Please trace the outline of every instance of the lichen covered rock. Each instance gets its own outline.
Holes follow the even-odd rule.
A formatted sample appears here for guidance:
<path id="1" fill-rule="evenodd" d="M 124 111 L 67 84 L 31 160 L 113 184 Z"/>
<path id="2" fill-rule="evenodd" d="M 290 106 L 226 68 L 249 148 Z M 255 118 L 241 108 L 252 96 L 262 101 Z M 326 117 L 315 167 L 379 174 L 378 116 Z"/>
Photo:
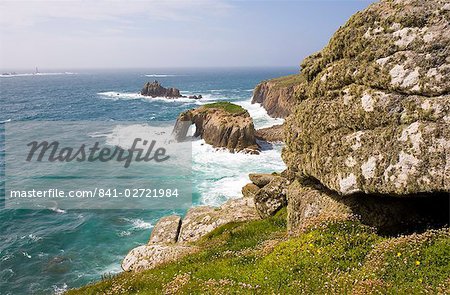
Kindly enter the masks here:
<path id="1" fill-rule="evenodd" d="M 335 33 L 329 43 L 322 51 L 307 58 L 302 65 L 302 74 L 307 82 L 300 84 L 305 93 L 294 112 L 285 122 L 286 142 L 283 157 L 289 168 L 301 177 L 317 179 L 326 187 L 344 196 L 361 192 L 372 194 L 385 194 L 403 196 L 421 192 L 450 192 L 450 186 L 450 28 L 450 14 L 448 1 L 396 0 L 376 3 L 351 17 L 349 21 Z"/>
<path id="2" fill-rule="evenodd" d="M 180 243 L 187 242 L 192 242 L 196 241 L 218 227 L 227 223 L 258 219 L 259 218 L 255 208 L 254 202 L 252 198 L 241 198 L 237 199 L 233 199 L 228 201 L 219 208 L 208 206 L 202 206 L 191 208 L 187 213 L 183 220 L 180 234 L 178 239 Z"/>
<path id="3" fill-rule="evenodd" d="M 287 190 L 288 180 L 280 176 L 275 176 L 272 180 L 257 191 L 254 196 L 255 204 L 258 213 L 261 218 L 266 218 L 272 216 L 282 208 L 286 206 L 286 196 Z"/>
<path id="4" fill-rule="evenodd" d="M 121 266 L 124 271 L 141 271 L 147 269 L 151 269 L 165 263 L 171 262 L 176 260 L 188 254 L 195 252 L 196 248 L 191 246 L 181 245 L 178 244 L 172 245 L 152 244 L 154 245 L 143 245 L 135 248 L 130 251 L 127 255 L 122 262 Z"/>
<path id="5" fill-rule="evenodd" d="M 161 218 L 157 223 L 153 229 L 150 237 L 149 244 L 160 243 L 166 243 L 168 244 L 177 242 L 178 237 L 181 225 L 181 217 L 176 215 L 172 215 L 170 216 L 166 216 Z"/>

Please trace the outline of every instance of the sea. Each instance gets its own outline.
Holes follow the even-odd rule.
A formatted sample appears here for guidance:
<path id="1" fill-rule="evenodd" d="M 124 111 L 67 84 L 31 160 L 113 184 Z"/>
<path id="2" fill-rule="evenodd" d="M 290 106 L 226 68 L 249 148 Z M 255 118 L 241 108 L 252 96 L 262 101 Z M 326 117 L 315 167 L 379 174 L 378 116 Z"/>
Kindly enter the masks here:
<path id="1" fill-rule="evenodd" d="M 5 125 L 11 122 L 30 121 L 100 121 L 109 122 L 112 128 L 124 121 L 150 122 L 175 120 L 180 112 L 217 101 L 230 101 L 247 109 L 252 117 L 256 128 L 261 128 L 283 123 L 283 119 L 272 119 L 260 105 L 251 103 L 253 88 L 261 81 L 298 72 L 297 68 L 226 68 L 184 69 L 144 69 L 43 71 L 39 73 L 25 72 L 0 76 L 0 198 L 4 198 L 5 176 Z M 172 214 L 184 215 L 187 210 L 65 210 L 56 208 L 39 210 L 15 210 L 0 208 L 0 294 L 61 294 L 66 290 L 84 285 L 121 271 L 120 263 L 129 250 L 148 241 L 152 228 L 161 216 Z M 229 199 L 241 197 L 241 187 L 249 182 L 248 174 L 252 172 L 280 172 L 286 168 L 281 158 L 282 144 L 265 145 L 260 155 L 237 153 L 233 154 L 225 150 L 216 149 L 200 140 L 193 140 L 192 145 L 192 206 L 205 205 L 219 206 Z M 139 93 L 145 82 L 158 80 L 164 87 L 176 87 L 185 95 L 202 95 L 203 99 L 195 100 L 186 98 L 174 99 L 142 97 Z"/>

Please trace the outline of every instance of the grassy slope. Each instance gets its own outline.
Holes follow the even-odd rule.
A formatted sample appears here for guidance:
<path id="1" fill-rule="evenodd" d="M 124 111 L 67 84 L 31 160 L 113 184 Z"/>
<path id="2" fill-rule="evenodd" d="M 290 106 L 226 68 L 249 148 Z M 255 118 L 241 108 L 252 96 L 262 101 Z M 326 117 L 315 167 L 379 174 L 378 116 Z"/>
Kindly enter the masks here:
<path id="1" fill-rule="evenodd" d="M 413 294 L 424 293 L 426 289 L 433 294 L 444 293 L 450 289 L 450 235 L 448 230 L 431 231 L 424 234 L 397 238 L 382 238 L 371 229 L 356 222 L 345 222 L 324 224 L 311 229 L 295 238 L 286 237 L 285 220 L 286 214 L 284 209 L 274 217 L 265 220 L 228 224 L 217 229 L 197 243 L 205 249 L 201 252 L 187 257 L 178 262 L 139 273 L 123 273 L 77 290 L 70 290 L 68 294 L 220 294 L 394 294 Z"/>

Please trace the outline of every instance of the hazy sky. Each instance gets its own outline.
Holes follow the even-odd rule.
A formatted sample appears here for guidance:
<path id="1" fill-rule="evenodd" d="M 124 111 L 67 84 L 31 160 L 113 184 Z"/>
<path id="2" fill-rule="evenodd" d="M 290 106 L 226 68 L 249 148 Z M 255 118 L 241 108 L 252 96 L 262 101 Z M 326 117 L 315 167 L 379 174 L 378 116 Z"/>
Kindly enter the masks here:
<path id="1" fill-rule="evenodd" d="M 304 57 L 322 48 L 336 29 L 357 11 L 367 7 L 371 1 L 367 0 L 291 1 L 256 1 L 196 0 L 192 1 L 130 0 L 62 0 L 44 1 L 0 0 L 0 69 L 34 69 L 35 65 L 41 69 L 60 68 L 64 69 L 87 68 L 182 67 L 235 66 L 297 66 Z"/>

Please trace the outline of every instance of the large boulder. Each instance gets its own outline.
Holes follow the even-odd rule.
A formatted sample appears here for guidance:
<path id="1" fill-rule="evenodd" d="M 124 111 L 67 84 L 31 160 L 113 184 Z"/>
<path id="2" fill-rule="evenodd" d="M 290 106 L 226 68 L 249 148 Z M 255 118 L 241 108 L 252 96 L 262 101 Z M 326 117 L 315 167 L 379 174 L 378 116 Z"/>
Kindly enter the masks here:
<path id="1" fill-rule="evenodd" d="M 207 143 L 215 147 L 224 147 L 233 152 L 238 152 L 242 151 L 250 153 L 259 153 L 259 148 L 256 142 L 255 134 L 255 130 L 252 119 L 247 111 L 238 105 L 226 102 L 221 102 L 204 105 L 196 109 L 189 110 L 184 112 L 179 115 L 173 131 L 175 139 L 179 141 L 185 140 L 190 125 L 195 124 L 196 129 L 194 137 L 201 137 Z"/>
<path id="2" fill-rule="evenodd" d="M 228 201 L 219 208 L 208 206 L 202 206 L 191 208 L 187 213 L 182 222 L 181 231 L 178 240 L 180 242 L 194 242 L 220 226 L 232 222 L 237 222 L 241 221 L 254 220 L 259 218 L 255 208 L 253 199 L 249 198 L 241 198 L 237 199 L 233 199 Z"/>
<path id="3" fill-rule="evenodd" d="M 158 97 L 175 98 L 182 97 L 179 90 L 175 88 L 165 88 L 161 86 L 159 82 L 155 80 L 155 81 L 146 83 L 141 91 L 141 95 L 154 97 Z"/>
<path id="4" fill-rule="evenodd" d="M 404 196 L 425 192 L 450 192 L 450 26 L 450 6 L 448 1 L 397 0 L 393 1 L 386 0 L 374 4 L 351 17 L 349 21 L 335 33 L 329 43 L 322 51 L 307 58 L 303 62 L 301 75 L 306 82 L 299 83 L 302 90 L 296 98 L 300 101 L 293 114 L 286 120 L 286 146 L 282 156 L 289 169 L 301 177 L 316 179 L 326 187 L 343 195 L 359 193 Z"/>
<path id="5" fill-rule="evenodd" d="M 232 222 L 238 222 L 258 219 L 259 217 L 255 207 L 253 198 L 240 198 L 236 199 L 231 199 L 219 207 L 204 206 L 194 207 L 189 210 L 182 221 L 179 216 L 174 215 L 161 218 L 158 222 L 153 230 L 148 244 L 136 247 L 131 250 L 124 259 L 121 265 L 123 270 L 128 271 L 141 271 L 147 269 L 151 269 L 163 264 L 175 261 L 191 253 L 196 252 L 199 248 L 193 244 L 201 238 L 220 226 Z"/>
<path id="6" fill-rule="evenodd" d="M 181 217 L 176 215 L 166 216 L 161 218 L 157 223 L 153 229 L 150 237 L 149 244 L 160 243 L 168 243 L 166 244 L 176 243 L 177 241 L 181 226 Z"/>
<path id="7" fill-rule="evenodd" d="M 151 245 L 143 245 L 135 248 L 130 251 L 127 255 L 122 262 L 121 266 L 124 271 L 141 271 L 147 269 L 151 269 L 166 263 L 175 261 L 188 254 L 195 252 L 197 248 L 190 246 L 176 244 L 172 245 L 156 244 Z"/>
<path id="8" fill-rule="evenodd" d="M 279 176 L 275 176 L 271 181 L 257 191 L 254 196 L 255 204 L 257 211 L 261 218 L 264 218 L 272 216 L 287 204 L 286 199 L 287 187 L 289 182 L 286 178 Z"/>

